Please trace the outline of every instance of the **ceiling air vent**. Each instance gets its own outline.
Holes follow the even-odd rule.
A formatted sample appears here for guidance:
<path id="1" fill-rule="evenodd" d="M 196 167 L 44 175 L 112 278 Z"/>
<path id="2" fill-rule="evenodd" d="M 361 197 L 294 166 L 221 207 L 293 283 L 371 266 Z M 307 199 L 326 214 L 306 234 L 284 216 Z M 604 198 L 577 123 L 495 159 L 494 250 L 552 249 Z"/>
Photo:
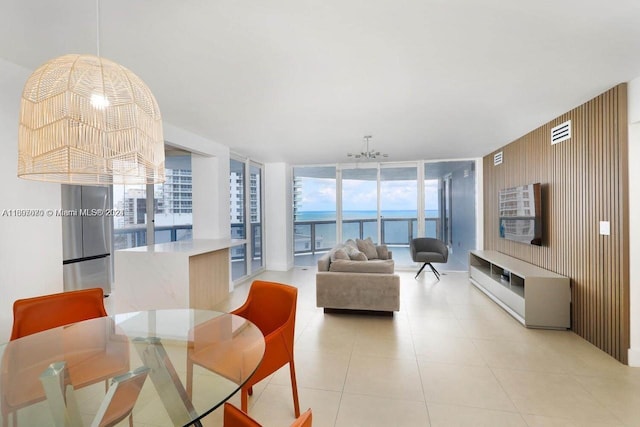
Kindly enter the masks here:
<path id="1" fill-rule="evenodd" d="M 494 166 L 496 166 L 502 164 L 503 158 L 503 152 L 501 151 L 495 154 L 494 155 Z"/>
<path id="2" fill-rule="evenodd" d="M 551 144 L 553 145 L 571 138 L 571 120 L 569 120 L 557 126 L 556 126 L 551 129 Z"/>

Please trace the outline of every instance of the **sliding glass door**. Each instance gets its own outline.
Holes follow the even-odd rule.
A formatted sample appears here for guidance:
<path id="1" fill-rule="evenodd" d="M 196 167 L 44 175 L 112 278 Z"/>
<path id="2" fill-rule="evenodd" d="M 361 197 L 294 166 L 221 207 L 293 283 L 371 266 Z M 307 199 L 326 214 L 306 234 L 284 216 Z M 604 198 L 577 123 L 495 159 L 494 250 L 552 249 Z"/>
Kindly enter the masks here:
<path id="1" fill-rule="evenodd" d="M 342 169 L 341 173 L 342 195 L 341 193 L 342 207 L 341 215 L 342 219 L 342 234 L 341 241 L 352 239 L 371 237 L 374 242 L 378 243 L 378 171 L 376 167 L 371 167 L 363 168 Z"/>
<path id="2" fill-rule="evenodd" d="M 295 265 L 302 266 L 315 265 L 318 256 L 324 253 L 337 244 L 336 168 L 332 166 L 311 166 L 309 167 L 295 167 L 293 171 L 294 252 Z"/>
<path id="3" fill-rule="evenodd" d="M 231 248 L 231 275 L 232 281 L 236 281 L 246 276 L 254 274 L 264 268 L 263 224 L 264 220 L 263 211 L 263 169 L 261 165 L 250 161 L 230 158 L 230 167 L 229 185 L 230 195 L 230 213 L 231 239 L 245 239 L 246 243 L 240 244 Z"/>
<path id="4" fill-rule="evenodd" d="M 393 247 L 393 256 L 397 265 L 408 265 L 412 263 L 409 248 L 411 239 L 418 236 L 418 191 L 417 166 L 404 166 L 382 165 L 380 171 L 381 239 L 382 243 Z"/>

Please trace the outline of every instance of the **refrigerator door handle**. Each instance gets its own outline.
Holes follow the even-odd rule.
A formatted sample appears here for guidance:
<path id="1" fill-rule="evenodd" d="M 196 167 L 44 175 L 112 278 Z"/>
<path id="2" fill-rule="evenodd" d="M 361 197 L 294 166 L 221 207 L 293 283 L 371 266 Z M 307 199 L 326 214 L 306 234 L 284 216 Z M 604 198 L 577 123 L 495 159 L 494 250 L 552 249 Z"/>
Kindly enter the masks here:
<path id="1" fill-rule="evenodd" d="M 97 259 L 104 258 L 110 256 L 109 252 L 104 254 L 91 256 L 78 258 L 75 259 L 63 260 L 63 265 L 71 264 L 80 262 L 89 261 Z"/>

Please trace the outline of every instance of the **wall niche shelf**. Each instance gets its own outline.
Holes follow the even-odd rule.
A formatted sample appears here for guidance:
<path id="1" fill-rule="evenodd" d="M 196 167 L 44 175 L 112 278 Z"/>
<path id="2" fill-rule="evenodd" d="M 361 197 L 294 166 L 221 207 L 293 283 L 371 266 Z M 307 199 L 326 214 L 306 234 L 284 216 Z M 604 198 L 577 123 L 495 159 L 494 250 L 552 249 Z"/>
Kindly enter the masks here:
<path id="1" fill-rule="evenodd" d="M 552 329 L 570 329 L 570 306 L 571 302 L 570 279 L 526 262 L 495 251 L 486 251 L 476 250 L 469 253 L 469 276 L 471 283 L 488 296 L 526 327 Z"/>

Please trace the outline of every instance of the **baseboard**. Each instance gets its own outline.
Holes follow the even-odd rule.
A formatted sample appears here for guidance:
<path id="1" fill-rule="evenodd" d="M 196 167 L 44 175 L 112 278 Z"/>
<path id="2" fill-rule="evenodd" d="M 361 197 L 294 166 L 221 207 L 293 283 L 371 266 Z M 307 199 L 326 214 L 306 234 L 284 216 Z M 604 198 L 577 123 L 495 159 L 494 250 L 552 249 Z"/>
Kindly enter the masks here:
<path id="1" fill-rule="evenodd" d="M 366 310 L 354 309 L 348 309 L 330 308 L 324 307 L 324 313 L 331 314 L 352 314 L 363 315 L 384 316 L 393 317 L 394 313 L 393 311 Z"/>
<path id="2" fill-rule="evenodd" d="M 629 348 L 628 353 L 628 365 L 632 367 L 640 367 L 640 349 Z"/>

